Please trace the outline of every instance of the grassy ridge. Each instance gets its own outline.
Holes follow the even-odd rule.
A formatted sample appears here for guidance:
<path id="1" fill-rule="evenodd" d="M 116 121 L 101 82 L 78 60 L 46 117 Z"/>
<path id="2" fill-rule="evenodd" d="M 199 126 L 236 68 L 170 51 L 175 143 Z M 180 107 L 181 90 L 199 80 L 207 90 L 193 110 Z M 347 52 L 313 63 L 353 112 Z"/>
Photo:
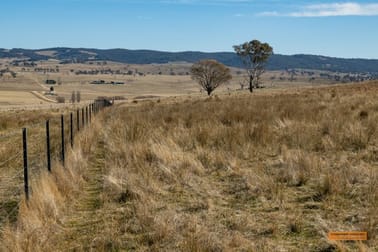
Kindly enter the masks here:
<path id="1" fill-rule="evenodd" d="M 56 197 L 47 198 L 43 195 L 35 195 L 32 201 L 40 207 L 21 207 L 18 227 L 8 226 L 3 233 L 3 244 L 9 249 L 28 249 L 32 245 L 38 249 L 116 250 L 225 251 L 276 251 L 282 249 L 293 251 L 373 251 L 377 248 L 378 164 L 378 91 L 377 83 L 312 89 L 260 95 L 241 94 L 200 99 L 175 100 L 171 99 L 116 106 L 97 119 L 91 130 L 81 135 L 81 147 L 73 151 L 66 171 L 56 175 L 65 184 L 46 178 L 43 186 Z M 368 231 L 370 239 L 364 244 L 344 243 L 331 243 L 325 238 L 328 231 Z M 41 233 L 37 236 L 29 235 L 36 230 Z"/>

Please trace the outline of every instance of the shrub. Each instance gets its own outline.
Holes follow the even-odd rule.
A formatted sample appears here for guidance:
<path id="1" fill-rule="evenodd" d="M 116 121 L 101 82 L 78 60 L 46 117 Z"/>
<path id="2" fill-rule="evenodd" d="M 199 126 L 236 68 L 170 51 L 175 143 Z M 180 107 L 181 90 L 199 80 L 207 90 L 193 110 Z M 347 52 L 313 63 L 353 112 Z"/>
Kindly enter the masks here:
<path id="1" fill-rule="evenodd" d="M 59 96 L 56 98 L 58 103 L 65 103 L 65 97 Z"/>

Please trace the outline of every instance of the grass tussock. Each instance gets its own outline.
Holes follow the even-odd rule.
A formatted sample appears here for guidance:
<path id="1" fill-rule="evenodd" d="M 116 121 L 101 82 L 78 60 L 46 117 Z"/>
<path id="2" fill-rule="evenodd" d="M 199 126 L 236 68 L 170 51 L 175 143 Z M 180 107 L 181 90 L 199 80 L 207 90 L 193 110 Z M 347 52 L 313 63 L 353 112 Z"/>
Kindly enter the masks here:
<path id="1" fill-rule="evenodd" d="M 273 93 L 246 95 L 242 94 L 181 101 L 171 99 L 116 106 L 99 118 L 94 130 L 81 136 L 81 151 L 74 151 L 68 169 L 42 179 L 40 185 L 42 194 L 35 193 L 29 207 L 22 206 L 17 227 L 7 227 L 3 233 L 3 242 L 8 250 L 29 250 L 28 244 L 41 244 L 38 248 L 85 251 L 92 249 L 102 251 L 121 250 L 206 251 L 375 251 L 378 247 L 378 212 L 377 156 L 378 136 L 378 84 L 371 83 Z M 334 243 L 326 239 L 328 231 L 369 231 L 369 241 L 361 243 Z M 37 236 L 31 230 L 40 230 Z"/>

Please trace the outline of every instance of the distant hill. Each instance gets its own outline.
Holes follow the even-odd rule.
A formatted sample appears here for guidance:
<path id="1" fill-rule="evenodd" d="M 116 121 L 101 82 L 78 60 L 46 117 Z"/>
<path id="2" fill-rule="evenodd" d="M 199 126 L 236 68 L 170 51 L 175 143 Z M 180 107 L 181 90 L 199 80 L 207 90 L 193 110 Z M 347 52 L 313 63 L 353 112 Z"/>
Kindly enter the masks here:
<path id="1" fill-rule="evenodd" d="M 148 64 L 155 63 L 184 62 L 192 63 L 202 59 L 212 58 L 219 61 L 229 66 L 238 67 L 242 66 L 240 60 L 235 53 L 229 52 L 224 52 L 208 53 L 191 51 L 181 52 L 169 52 L 146 50 L 111 49 L 105 50 L 81 48 L 50 48 L 37 50 L 19 49 L 14 49 L 8 50 L 4 49 L 0 49 L 0 58 L 8 58 L 27 59 L 33 61 L 52 59 L 60 60 L 63 63 L 95 61 L 111 61 L 132 64 Z M 348 59 L 302 54 L 289 56 L 285 55 L 275 54 L 270 59 L 268 66 L 269 70 L 303 69 L 322 70 L 326 70 L 335 72 L 366 73 L 371 73 L 378 74 L 378 60 L 360 59 Z"/>

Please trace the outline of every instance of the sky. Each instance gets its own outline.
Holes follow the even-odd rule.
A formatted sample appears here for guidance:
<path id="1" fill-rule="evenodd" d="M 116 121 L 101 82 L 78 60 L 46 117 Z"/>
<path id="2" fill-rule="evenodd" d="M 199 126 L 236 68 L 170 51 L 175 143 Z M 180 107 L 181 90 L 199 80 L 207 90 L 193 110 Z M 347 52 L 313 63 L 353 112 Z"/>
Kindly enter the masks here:
<path id="1" fill-rule="evenodd" d="M 300 0 L 296 1 L 282 0 L 83 0 L 2 0 L 0 6 L 0 48 L 14 48 L 37 49 L 55 47 L 95 48 L 106 49 L 114 48 L 137 49 L 146 49 L 177 52 L 178 51 L 202 51 L 206 52 L 233 51 L 232 46 L 256 39 L 270 44 L 274 48 L 274 53 L 290 55 L 297 54 L 309 54 L 348 58 L 363 58 L 378 59 L 378 1 L 353 0 L 349 1 Z"/>

